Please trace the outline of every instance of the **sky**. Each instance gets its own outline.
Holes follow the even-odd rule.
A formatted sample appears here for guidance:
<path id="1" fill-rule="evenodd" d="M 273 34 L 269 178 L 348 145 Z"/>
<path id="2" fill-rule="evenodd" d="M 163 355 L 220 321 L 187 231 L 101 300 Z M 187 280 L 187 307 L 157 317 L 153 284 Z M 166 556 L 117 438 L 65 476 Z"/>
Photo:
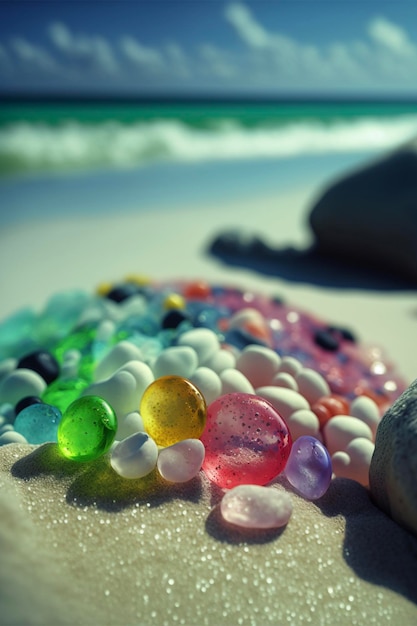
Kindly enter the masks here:
<path id="1" fill-rule="evenodd" d="M 417 0 L 245 0 L 237 2 L 228 0 L 148 0 L 44 1 L 1 0 L 0 5 L 0 92 L 107 94 L 111 95 L 176 94 L 280 95 L 295 94 L 332 94 L 417 96 Z"/>

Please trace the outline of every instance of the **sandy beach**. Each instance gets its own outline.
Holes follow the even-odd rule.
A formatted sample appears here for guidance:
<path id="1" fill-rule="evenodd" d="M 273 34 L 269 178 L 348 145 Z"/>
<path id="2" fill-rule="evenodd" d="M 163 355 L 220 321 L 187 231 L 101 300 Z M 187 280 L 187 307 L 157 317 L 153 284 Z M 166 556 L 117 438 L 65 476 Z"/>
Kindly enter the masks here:
<path id="1" fill-rule="evenodd" d="M 417 540 L 373 505 L 366 489 L 351 481 L 337 479 L 321 500 L 312 504 L 293 494 L 294 514 L 285 530 L 246 534 L 221 522 L 218 505 L 221 495 L 201 477 L 180 488 L 163 486 L 152 473 L 141 485 L 111 477 L 105 459 L 81 466 L 62 461 L 52 443 L 38 448 L 14 444 L 0 450 L 1 562 L 1 624 L 149 625 L 176 624 L 193 625 L 335 624 L 415 624 L 417 620 Z M 279 275 L 262 274 L 254 268 L 226 265 L 207 251 L 217 233 L 238 227 L 256 233 L 275 246 L 306 248 L 311 241 L 305 218 L 322 182 L 295 189 L 215 203 L 200 197 L 198 213 L 191 205 L 171 211 L 164 206 L 147 211 L 121 210 L 113 214 L 58 217 L 6 224 L 0 233 L 0 263 L 3 268 L 0 318 L 28 304 L 40 309 L 54 292 L 78 288 L 92 291 L 101 281 L 117 282 L 127 274 L 140 273 L 156 279 L 203 277 L 209 281 L 277 295 L 330 321 L 354 329 L 362 341 L 383 346 L 409 383 L 416 375 L 414 355 L 410 349 L 410 337 L 415 336 L 417 317 L 415 292 L 369 278 L 364 287 L 363 276 L 332 275 L 321 270 L 305 272 L 284 267 Z M 283 478 L 275 487 L 289 489 Z"/>

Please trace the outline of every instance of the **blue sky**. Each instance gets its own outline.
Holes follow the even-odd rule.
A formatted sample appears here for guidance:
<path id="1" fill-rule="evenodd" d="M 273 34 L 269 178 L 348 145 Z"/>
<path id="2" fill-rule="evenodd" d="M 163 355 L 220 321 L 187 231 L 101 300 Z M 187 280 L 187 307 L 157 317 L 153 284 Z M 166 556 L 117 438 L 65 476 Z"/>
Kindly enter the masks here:
<path id="1" fill-rule="evenodd" d="M 223 0 L 156 0 L 131 2 L 126 0 L 66 1 L 4 1 L 0 2 L 0 91 L 115 93 L 120 94 L 172 93 L 285 94 L 307 93 L 312 94 L 417 95 L 417 0 L 246 0 L 242 2 Z"/>

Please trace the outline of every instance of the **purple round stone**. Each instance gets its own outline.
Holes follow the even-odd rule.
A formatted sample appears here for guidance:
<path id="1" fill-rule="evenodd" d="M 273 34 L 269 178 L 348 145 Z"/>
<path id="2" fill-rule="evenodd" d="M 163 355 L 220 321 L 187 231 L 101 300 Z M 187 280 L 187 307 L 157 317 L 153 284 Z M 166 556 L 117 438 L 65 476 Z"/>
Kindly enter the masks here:
<path id="1" fill-rule="evenodd" d="M 293 444 L 285 469 L 285 474 L 287 479 L 298 492 L 307 499 L 312 500 L 320 498 L 327 490 L 331 481 L 332 471 L 331 459 L 329 453 L 324 445 L 318 440 L 311 436 L 300 436 Z"/>

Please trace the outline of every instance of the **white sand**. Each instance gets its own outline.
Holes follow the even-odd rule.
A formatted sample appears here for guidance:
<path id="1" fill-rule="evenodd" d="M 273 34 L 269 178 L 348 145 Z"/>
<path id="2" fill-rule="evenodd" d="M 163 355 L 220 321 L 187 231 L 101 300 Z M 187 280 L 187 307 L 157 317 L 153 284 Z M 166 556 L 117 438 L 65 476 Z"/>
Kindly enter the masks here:
<path id="1" fill-rule="evenodd" d="M 158 488 L 157 495 L 136 492 L 131 485 L 114 483 L 104 462 L 73 469 L 47 446 L 26 457 L 31 448 L 10 445 L 0 451 L 0 579 L 0 624 L 106 624 L 110 626 L 180 624 L 193 625 L 334 624 L 417 624 L 417 539 L 403 530 L 372 505 L 365 489 L 353 482 L 337 480 L 319 506 L 296 497 L 294 515 L 285 531 L 249 536 L 225 528 L 215 507 L 219 496 L 197 480 L 180 491 Z M 87 218 L 6 228 L 0 235 L 1 288 L 0 318 L 29 303 L 40 307 L 53 292 L 80 287 L 90 291 L 101 281 L 116 281 L 128 273 L 143 273 L 156 278 L 197 277 L 283 295 L 291 302 L 358 331 L 360 337 L 384 346 L 410 382 L 416 375 L 416 360 L 409 343 L 416 337 L 416 303 L 411 293 L 330 289 L 263 276 L 251 271 L 226 267 L 204 253 L 207 245 L 218 231 L 237 226 L 260 233 L 276 245 L 308 244 L 308 233 L 302 226 L 305 212 L 315 191 L 311 188 L 280 196 L 226 206 L 204 207 L 204 200 L 197 211 L 154 211 L 150 214 L 123 213 L 98 220 Z"/>
<path id="2" fill-rule="evenodd" d="M 371 504 L 366 490 L 352 481 L 336 481 L 318 505 L 294 496 L 294 512 L 287 527 L 281 531 L 243 532 L 222 523 L 217 506 L 220 494 L 202 479 L 177 487 L 168 487 L 153 477 L 140 481 L 127 481 L 116 477 L 104 460 L 80 466 L 61 459 L 52 443 L 31 451 L 31 447 L 14 445 L 3 448 L 0 458 L 0 504 L 2 515 L 0 530 L 0 595 L 2 624 L 82 624 L 120 626 L 127 624 L 163 626 L 174 624 L 219 626 L 282 624 L 344 624 L 415 624 L 417 620 L 417 541 Z"/>

